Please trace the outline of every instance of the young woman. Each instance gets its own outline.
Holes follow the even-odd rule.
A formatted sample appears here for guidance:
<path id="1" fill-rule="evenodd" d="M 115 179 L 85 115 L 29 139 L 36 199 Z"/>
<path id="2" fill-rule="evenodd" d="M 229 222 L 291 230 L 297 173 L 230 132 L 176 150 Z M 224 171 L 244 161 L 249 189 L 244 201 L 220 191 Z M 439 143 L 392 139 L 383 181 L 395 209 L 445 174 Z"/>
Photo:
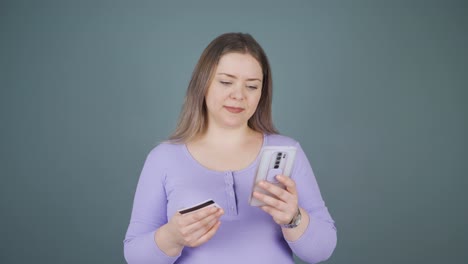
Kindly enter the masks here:
<path id="1" fill-rule="evenodd" d="M 261 47 L 249 34 L 227 33 L 215 38 L 203 52 L 192 75 L 178 125 L 170 139 L 154 148 L 148 155 L 138 182 L 131 219 L 124 242 L 124 252 L 127 263 L 236 263 L 294 263 L 292 253 L 309 263 L 316 263 L 330 258 L 336 244 L 336 228 L 323 200 L 313 172 L 306 156 L 298 142 L 288 137 L 279 135 L 273 125 L 271 116 L 272 86 L 271 72 L 267 57 Z M 260 192 L 254 192 L 254 197 L 266 205 L 258 207 L 249 205 L 249 200 L 262 146 L 296 146 L 297 150 L 295 162 L 290 177 L 279 175 L 275 178 L 287 188 L 283 189 L 265 181 L 258 182 L 257 186 L 272 194 L 268 196 Z M 208 207 L 186 214 L 181 214 L 179 210 L 212 198 L 220 207 Z"/>

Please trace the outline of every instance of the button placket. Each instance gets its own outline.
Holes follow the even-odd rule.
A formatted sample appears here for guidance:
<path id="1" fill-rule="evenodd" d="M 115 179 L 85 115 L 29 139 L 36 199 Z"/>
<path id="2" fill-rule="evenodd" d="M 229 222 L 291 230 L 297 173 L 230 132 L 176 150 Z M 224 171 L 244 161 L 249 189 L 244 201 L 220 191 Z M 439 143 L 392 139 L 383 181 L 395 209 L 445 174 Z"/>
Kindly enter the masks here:
<path id="1" fill-rule="evenodd" d="M 237 209 L 235 193 L 234 188 L 234 182 L 233 173 L 231 172 L 226 172 L 225 175 L 225 180 L 226 186 L 225 190 L 227 199 L 227 204 L 228 208 L 226 208 L 227 210 L 226 214 L 227 213 L 231 215 L 237 215 Z"/>

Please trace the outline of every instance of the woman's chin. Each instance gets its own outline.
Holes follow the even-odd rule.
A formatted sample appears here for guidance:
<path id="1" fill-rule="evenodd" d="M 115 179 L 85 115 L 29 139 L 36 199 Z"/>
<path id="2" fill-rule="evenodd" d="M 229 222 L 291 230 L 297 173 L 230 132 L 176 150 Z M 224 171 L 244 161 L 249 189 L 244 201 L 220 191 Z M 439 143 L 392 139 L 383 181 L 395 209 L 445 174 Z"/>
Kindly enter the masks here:
<path id="1" fill-rule="evenodd" d="M 226 120 L 222 123 L 222 127 L 228 128 L 231 129 L 236 129 L 244 127 L 247 125 L 247 121 L 241 120 L 243 121 L 237 120 Z"/>

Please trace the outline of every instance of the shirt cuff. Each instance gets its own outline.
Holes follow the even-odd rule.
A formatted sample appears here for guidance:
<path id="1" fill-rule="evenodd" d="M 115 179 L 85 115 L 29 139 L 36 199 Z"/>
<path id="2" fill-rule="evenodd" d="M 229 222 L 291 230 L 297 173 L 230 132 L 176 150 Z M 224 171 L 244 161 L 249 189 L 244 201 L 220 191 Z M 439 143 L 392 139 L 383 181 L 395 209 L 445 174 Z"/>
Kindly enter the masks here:
<path id="1" fill-rule="evenodd" d="M 325 260 L 329 258 L 335 249 L 337 239 L 336 234 L 336 229 L 334 224 L 314 217 L 310 217 L 308 226 L 302 235 L 296 241 L 287 241 L 287 242 L 294 253 L 303 260 L 310 263 L 317 263 Z"/>

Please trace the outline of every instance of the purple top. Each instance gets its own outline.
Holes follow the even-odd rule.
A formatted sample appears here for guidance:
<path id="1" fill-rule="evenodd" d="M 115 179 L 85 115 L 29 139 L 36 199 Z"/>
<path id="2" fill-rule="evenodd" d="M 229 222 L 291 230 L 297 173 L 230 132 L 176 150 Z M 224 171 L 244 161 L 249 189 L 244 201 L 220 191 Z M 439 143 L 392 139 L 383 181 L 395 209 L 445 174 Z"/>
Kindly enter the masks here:
<path id="1" fill-rule="evenodd" d="M 294 263 L 292 253 L 308 263 L 317 263 L 330 257 L 336 245 L 336 230 L 333 221 L 321 196 L 314 174 L 306 156 L 297 141 L 281 135 L 264 135 L 263 146 L 276 146 L 285 145 L 298 147 L 291 178 L 295 180 L 299 197 L 299 206 L 309 213 L 310 222 L 305 232 L 298 240 L 291 242 L 284 239 L 280 226 L 274 222 L 271 216 L 260 209 L 249 205 L 249 198 L 254 180 L 254 175 L 259 162 L 259 157 L 246 168 L 238 171 L 213 171 L 203 166 L 192 157 L 185 144 L 177 144 L 163 143 L 154 148 L 148 155 L 140 176 L 135 195 L 131 218 L 124 242 L 124 253 L 128 264 L 157 263 L 187 263 L 196 264 L 223 263 L 227 264 L 250 263 Z M 221 226 L 212 239 L 198 247 L 185 247 L 180 256 L 170 257 L 160 250 L 154 240 L 154 233 L 161 226 L 167 223 L 169 218 L 179 210 L 211 198 L 226 211 L 221 218 Z"/>

